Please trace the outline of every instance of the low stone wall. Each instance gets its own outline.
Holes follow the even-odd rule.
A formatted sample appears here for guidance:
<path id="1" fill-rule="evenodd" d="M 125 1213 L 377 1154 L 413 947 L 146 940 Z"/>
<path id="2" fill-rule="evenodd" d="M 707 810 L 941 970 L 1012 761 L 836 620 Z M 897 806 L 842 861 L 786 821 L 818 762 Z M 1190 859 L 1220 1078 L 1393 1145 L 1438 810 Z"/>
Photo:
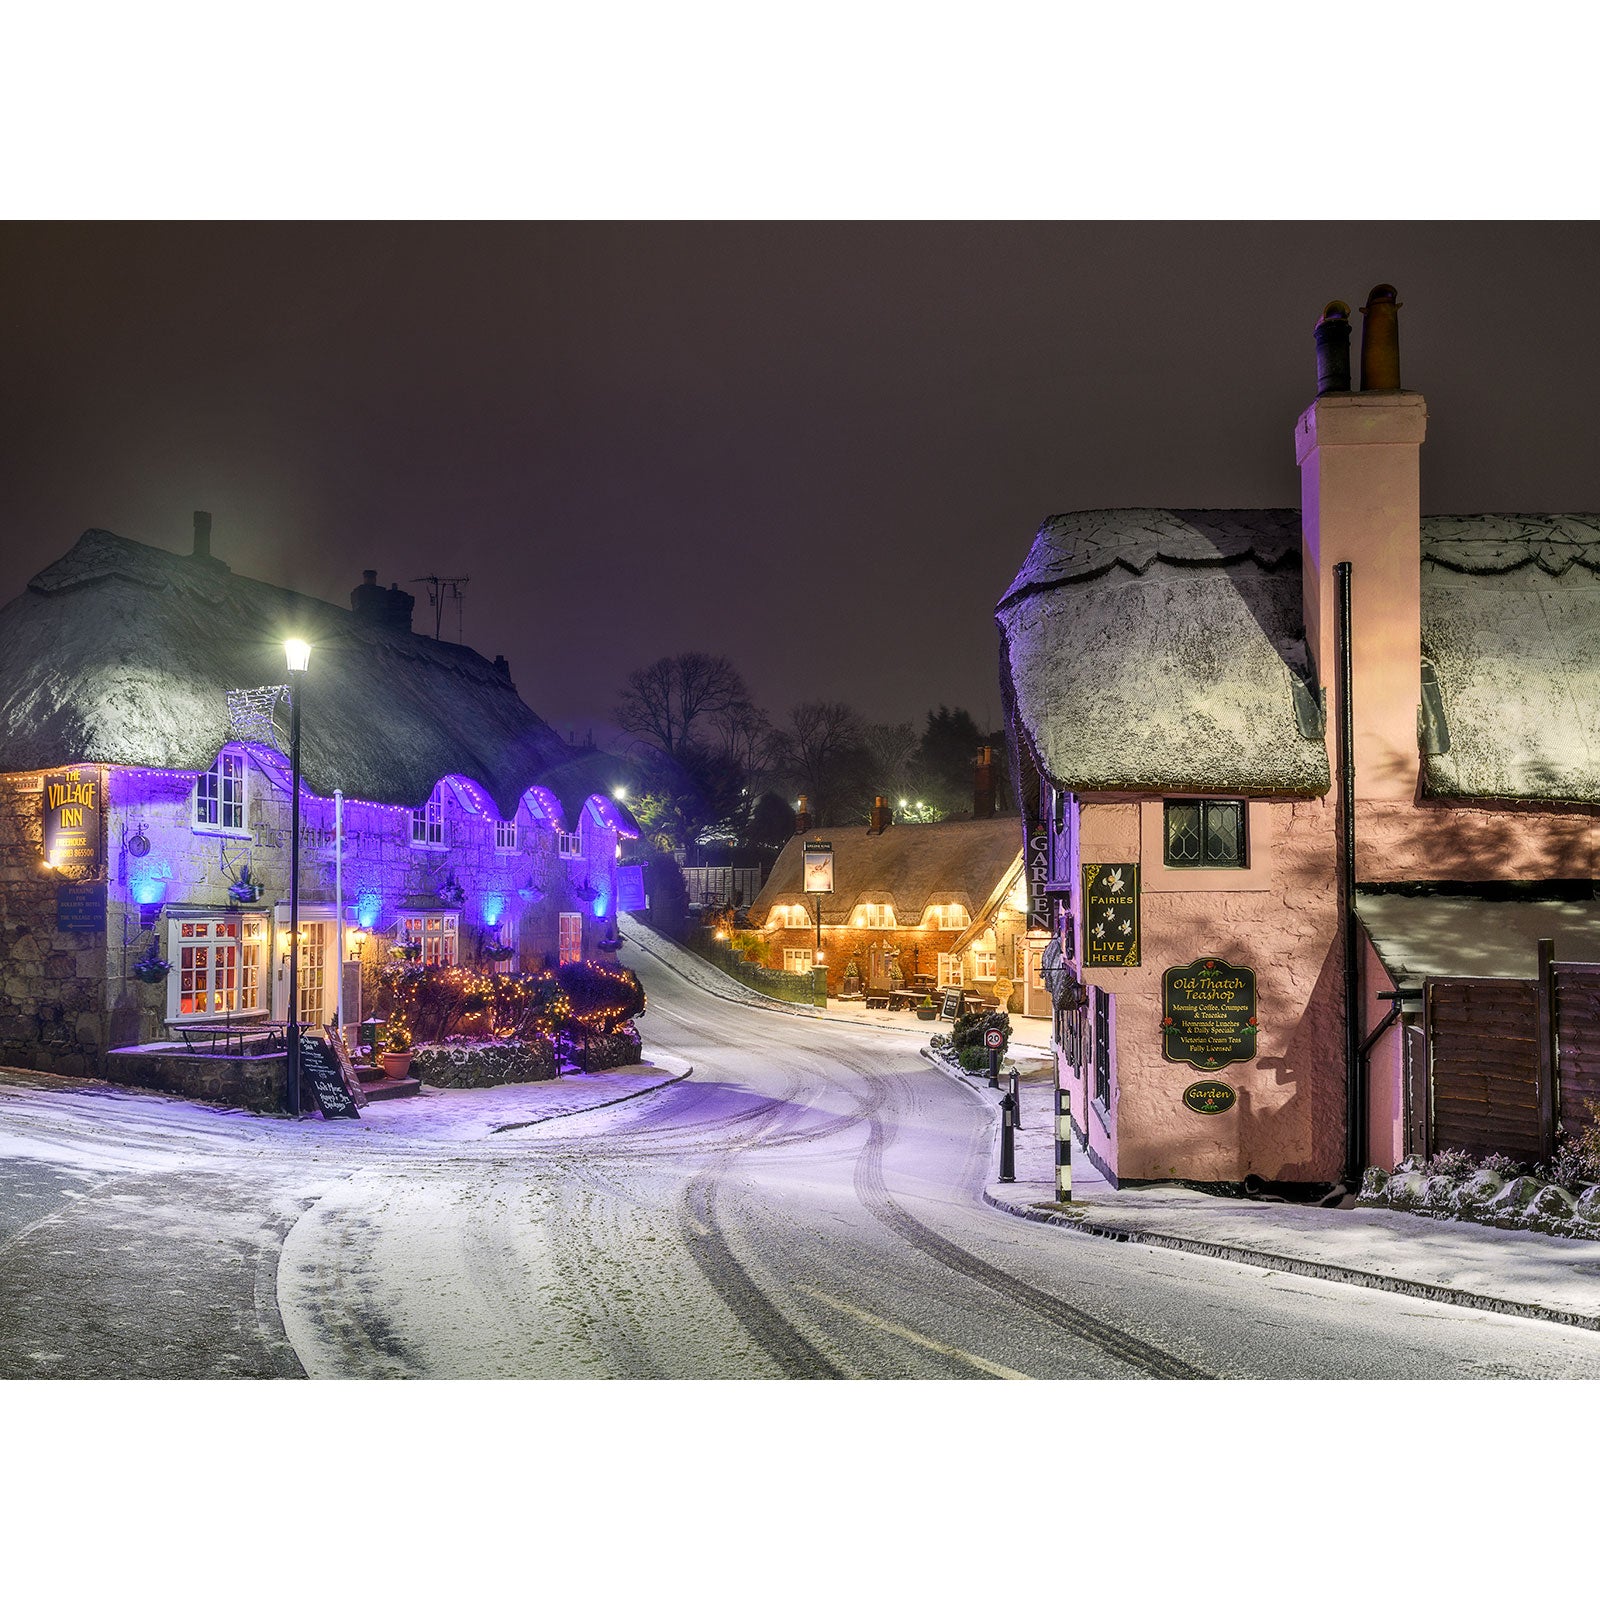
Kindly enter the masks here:
<path id="1" fill-rule="evenodd" d="M 1365 1172 L 1357 1205 L 1378 1206 L 1440 1218 L 1473 1222 L 1496 1227 L 1531 1229 L 1564 1237 L 1600 1240 L 1600 1185 L 1589 1186 L 1575 1196 L 1563 1187 L 1526 1176 L 1508 1178 L 1504 1173 L 1481 1169 L 1459 1180 L 1442 1174 L 1430 1176 L 1419 1170 L 1398 1170 L 1392 1174 L 1374 1166 Z"/>
<path id="2" fill-rule="evenodd" d="M 517 1041 L 435 1043 L 418 1048 L 412 1057 L 411 1074 L 425 1084 L 437 1087 L 472 1088 L 552 1079 L 558 1074 L 553 1046 L 541 1039 L 528 1043 Z"/>
<path id="3" fill-rule="evenodd" d="M 113 1083 L 166 1091 L 191 1099 L 241 1107 L 254 1111 L 275 1112 L 284 1109 L 287 1060 L 285 1053 L 249 1056 L 207 1054 L 188 1051 L 179 1046 L 167 1051 L 136 1048 L 107 1051 L 103 1075 Z"/>

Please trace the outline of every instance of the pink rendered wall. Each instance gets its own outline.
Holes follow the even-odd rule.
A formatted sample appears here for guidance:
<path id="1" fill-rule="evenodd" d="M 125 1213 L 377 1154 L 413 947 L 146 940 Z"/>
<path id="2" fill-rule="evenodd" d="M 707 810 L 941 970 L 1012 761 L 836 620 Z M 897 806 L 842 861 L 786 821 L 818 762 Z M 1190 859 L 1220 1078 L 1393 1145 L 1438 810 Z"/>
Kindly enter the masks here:
<path id="1" fill-rule="evenodd" d="M 1396 1019 L 1370 1052 L 1367 1069 L 1368 1127 L 1367 1163 L 1392 1170 L 1404 1153 L 1403 1019 Z M 1394 991 L 1396 983 L 1383 965 L 1369 939 L 1363 934 L 1359 942 L 1362 954 L 1362 1035 L 1364 1040 L 1388 1012 L 1390 1003 L 1378 998 L 1379 993 Z"/>
<path id="2" fill-rule="evenodd" d="M 1538 880 L 1556 878 L 1595 878 L 1600 857 L 1600 833 L 1596 807 L 1541 810 L 1510 802 L 1358 801 L 1356 806 L 1357 878 L 1363 882 L 1418 880 Z"/>
<path id="3" fill-rule="evenodd" d="M 1251 835 L 1266 840 L 1267 873 L 1194 872 L 1185 886 L 1141 892 L 1141 967 L 1084 970 L 1083 979 L 1116 995 L 1116 1044 L 1110 1129 L 1103 1132 L 1092 1108 L 1087 1125 L 1092 1144 L 1121 1179 L 1239 1181 L 1249 1174 L 1290 1181 L 1334 1180 L 1342 1166 L 1344 1090 L 1332 800 L 1252 800 Z M 1161 1033 L 1163 972 L 1209 955 L 1256 970 L 1259 1029 L 1256 1058 L 1209 1075 L 1163 1058 Z M 1161 873 L 1162 843 L 1159 829 L 1141 823 L 1160 808 L 1087 799 L 1081 806 L 1081 857 L 1084 863 L 1138 861 L 1164 884 L 1175 876 Z M 1231 1084 L 1239 1098 L 1231 1111 L 1201 1116 L 1182 1105 L 1182 1091 L 1203 1076 Z M 1230 887 L 1245 878 L 1257 887 Z"/>

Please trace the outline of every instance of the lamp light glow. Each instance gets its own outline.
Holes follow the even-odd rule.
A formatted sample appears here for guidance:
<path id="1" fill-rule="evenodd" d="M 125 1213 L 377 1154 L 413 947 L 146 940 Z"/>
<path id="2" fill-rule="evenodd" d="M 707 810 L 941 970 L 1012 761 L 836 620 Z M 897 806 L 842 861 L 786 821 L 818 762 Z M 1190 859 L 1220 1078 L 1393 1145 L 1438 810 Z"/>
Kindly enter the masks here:
<path id="1" fill-rule="evenodd" d="M 292 638 L 284 641 L 284 647 L 288 670 L 292 673 L 307 671 L 311 645 L 300 638 Z"/>

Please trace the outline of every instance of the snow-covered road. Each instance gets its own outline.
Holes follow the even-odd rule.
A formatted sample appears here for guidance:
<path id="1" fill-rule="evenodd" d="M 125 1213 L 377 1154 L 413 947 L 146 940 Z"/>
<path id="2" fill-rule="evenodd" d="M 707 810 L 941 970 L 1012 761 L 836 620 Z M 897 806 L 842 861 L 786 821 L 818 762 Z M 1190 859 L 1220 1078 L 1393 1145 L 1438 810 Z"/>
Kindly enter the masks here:
<path id="1" fill-rule="evenodd" d="M 57 1376 L 779 1377 L 1600 1377 L 1600 1335 L 1038 1227 L 984 1205 L 979 1194 L 991 1155 L 991 1124 L 981 1096 L 927 1065 L 908 1036 L 732 1004 L 687 983 L 634 944 L 628 954 L 647 984 L 646 1056 L 694 1068 L 692 1077 L 612 1108 L 493 1133 L 484 1090 L 454 1123 L 430 1102 L 393 1103 L 360 1124 L 283 1123 L 148 1097 L 0 1077 L 0 1375 Z"/>

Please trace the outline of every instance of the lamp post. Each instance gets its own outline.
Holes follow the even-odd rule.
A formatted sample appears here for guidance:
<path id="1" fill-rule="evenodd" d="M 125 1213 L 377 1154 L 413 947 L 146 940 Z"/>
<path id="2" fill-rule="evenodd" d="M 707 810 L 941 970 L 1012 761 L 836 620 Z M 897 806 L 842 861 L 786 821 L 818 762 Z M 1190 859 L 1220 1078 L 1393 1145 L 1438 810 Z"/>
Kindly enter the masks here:
<path id="1" fill-rule="evenodd" d="M 299 638 L 285 641 L 285 652 L 291 683 L 291 753 L 290 936 L 287 1011 L 287 1111 L 297 1118 L 301 1112 L 300 1057 L 300 1034 L 298 984 L 299 941 L 298 894 L 300 827 L 300 760 L 301 692 L 310 652 L 310 645 Z"/>

